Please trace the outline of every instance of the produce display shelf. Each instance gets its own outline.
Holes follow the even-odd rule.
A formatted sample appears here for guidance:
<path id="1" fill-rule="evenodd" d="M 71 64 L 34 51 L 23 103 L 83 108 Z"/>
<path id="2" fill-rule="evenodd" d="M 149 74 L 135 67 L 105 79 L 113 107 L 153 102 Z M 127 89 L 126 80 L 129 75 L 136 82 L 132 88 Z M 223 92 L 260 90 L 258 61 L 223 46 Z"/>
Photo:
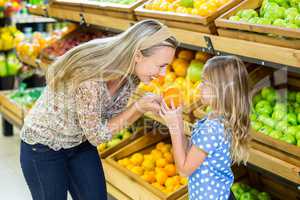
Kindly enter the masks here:
<path id="1" fill-rule="evenodd" d="M 35 59 L 35 60 L 21 56 L 18 55 L 18 59 L 23 63 L 30 66 L 35 68 L 39 68 L 42 69 L 43 72 L 46 72 L 48 67 L 51 64 L 49 63 L 44 62 L 39 59 Z"/>
<path id="2" fill-rule="evenodd" d="M 23 108 L 19 105 L 9 99 L 7 95 L 11 92 L 9 91 L 1 91 L 0 94 L 0 111 L 3 117 L 12 124 L 20 128 L 23 126 L 23 121 L 25 116 L 28 111 L 24 108 Z"/>
<path id="3" fill-rule="evenodd" d="M 106 180 L 106 187 L 108 194 L 109 194 L 114 198 L 118 200 L 132 200 L 131 198 L 126 195 L 126 194 L 122 192 L 117 188 L 108 182 Z M 109 172 L 104 172 L 107 173 Z M 102 162 L 104 162 L 103 160 Z"/>
<path id="4" fill-rule="evenodd" d="M 176 38 L 185 45 L 187 45 L 195 49 L 203 51 L 208 51 L 219 55 L 224 53 L 241 56 L 247 58 L 247 61 L 258 63 L 265 65 L 272 65 L 274 64 L 288 66 L 294 68 L 300 68 L 300 50 L 273 45 L 233 38 L 202 33 L 176 28 L 170 28 L 170 29 Z M 137 21 L 101 15 L 94 13 L 85 12 L 77 8 L 74 8 L 70 6 L 64 7 L 50 6 L 48 10 L 49 12 L 49 16 L 56 18 L 69 20 L 82 23 L 90 24 L 113 30 L 121 31 L 125 30 Z"/>

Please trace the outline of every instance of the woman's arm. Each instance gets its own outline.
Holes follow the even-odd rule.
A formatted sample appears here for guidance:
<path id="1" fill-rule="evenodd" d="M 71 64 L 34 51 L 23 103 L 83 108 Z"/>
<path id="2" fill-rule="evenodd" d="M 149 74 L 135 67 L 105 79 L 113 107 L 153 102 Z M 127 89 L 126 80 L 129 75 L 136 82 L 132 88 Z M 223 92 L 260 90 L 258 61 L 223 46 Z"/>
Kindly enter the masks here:
<path id="1" fill-rule="evenodd" d="M 188 142 L 186 137 L 184 134 L 184 126 L 182 114 L 182 108 L 175 109 L 173 105 L 171 110 L 163 101 L 162 105 L 162 109 L 160 114 L 165 121 L 170 131 L 171 138 L 173 147 L 173 152 L 176 165 L 178 170 L 182 175 L 187 176 L 191 175 L 203 162 L 207 155 L 204 151 L 194 145 L 188 150 Z"/>

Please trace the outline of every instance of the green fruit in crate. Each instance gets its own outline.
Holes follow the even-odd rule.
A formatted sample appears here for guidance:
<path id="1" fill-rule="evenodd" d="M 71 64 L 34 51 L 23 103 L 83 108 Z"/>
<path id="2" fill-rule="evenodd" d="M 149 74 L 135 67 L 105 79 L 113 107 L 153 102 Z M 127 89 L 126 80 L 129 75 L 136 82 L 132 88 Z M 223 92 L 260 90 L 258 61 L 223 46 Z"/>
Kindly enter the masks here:
<path id="1" fill-rule="evenodd" d="M 296 102 L 300 104 L 300 92 L 297 92 L 296 95 Z"/>
<path id="2" fill-rule="evenodd" d="M 273 128 L 276 124 L 276 121 L 273 119 L 269 117 L 263 115 L 259 115 L 261 116 L 258 116 L 258 121 L 262 122 L 263 124 L 268 125 L 268 126 Z"/>
<path id="3" fill-rule="evenodd" d="M 288 113 L 287 118 L 288 123 L 295 126 L 296 124 L 297 126 L 297 115 L 293 113 Z"/>
<path id="4" fill-rule="evenodd" d="M 258 14 L 255 10 L 251 9 L 246 9 L 244 10 L 243 10 L 239 12 L 238 13 L 237 15 L 242 19 L 247 21 L 251 19 L 251 18 L 258 17 Z"/>
<path id="5" fill-rule="evenodd" d="M 295 18 L 295 23 L 299 28 L 300 26 L 300 14 L 298 14 Z"/>
<path id="6" fill-rule="evenodd" d="M 194 4 L 193 0 L 180 0 L 180 5 L 187 8 L 193 8 L 193 2 Z"/>
<path id="7" fill-rule="evenodd" d="M 131 132 L 127 131 L 123 134 L 123 140 L 128 138 L 133 134 Z"/>
<path id="8" fill-rule="evenodd" d="M 260 192 L 262 193 L 259 193 L 257 197 L 258 199 L 259 200 L 271 200 L 271 198 L 269 194 L 265 192 Z"/>
<path id="9" fill-rule="evenodd" d="M 286 132 L 288 127 L 288 122 L 285 120 L 278 122 L 275 126 L 275 130 L 282 131 L 282 132 Z"/>
<path id="10" fill-rule="evenodd" d="M 275 101 L 277 97 L 276 92 L 273 88 L 269 87 L 266 87 L 262 89 L 261 94 L 264 99 L 270 102 L 271 102 Z"/>
<path id="11" fill-rule="evenodd" d="M 274 130 L 272 128 L 266 125 L 263 125 L 258 131 L 265 134 L 266 135 L 270 135 L 270 133 Z"/>
<path id="12" fill-rule="evenodd" d="M 292 144 L 296 145 L 297 143 L 297 142 L 296 138 L 292 135 L 287 134 L 282 137 L 280 139 L 290 144 Z"/>
<path id="13" fill-rule="evenodd" d="M 274 21 L 272 25 L 280 27 L 286 27 L 287 25 L 285 20 L 281 19 L 278 19 L 274 20 Z"/>
<path id="14" fill-rule="evenodd" d="M 277 121 L 279 121 L 285 118 L 286 118 L 287 115 L 285 111 L 277 110 L 275 110 L 272 114 L 272 118 Z"/>
<path id="15" fill-rule="evenodd" d="M 273 130 L 269 135 L 271 137 L 276 139 L 280 139 L 283 135 L 283 133 L 282 132 L 277 130 Z"/>
<path id="16" fill-rule="evenodd" d="M 254 130 L 258 131 L 262 128 L 263 124 L 260 122 L 255 121 L 251 122 L 251 125 Z"/>
<path id="17" fill-rule="evenodd" d="M 300 140 L 297 141 L 297 146 L 300 147 Z"/>
<path id="18" fill-rule="evenodd" d="M 192 60 L 188 68 L 187 74 L 187 78 L 193 82 L 196 83 L 196 82 L 201 80 L 202 72 L 202 71 L 204 64 L 201 62 L 196 60 Z"/>
<path id="19" fill-rule="evenodd" d="M 257 115 L 255 114 L 250 114 L 250 119 L 251 121 L 255 121 L 257 119 Z"/>
<path id="20" fill-rule="evenodd" d="M 272 112 L 272 107 L 270 103 L 271 102 L 269 102 L 265 100 L 262 100 L 258 102 L 255 107 L 255 110 L 258 114 L 263 115 L 270 115 Z"/>
<path id="21" fill-rule="evenodd" d="M 259 191 L 253 188 L 252 189 L 251 188 L 249 192 L 253 195 L 256 196 L 260 195 L 259 194 Z"/>
<path id="22" fill-rule="evenodd" d="M 280 7 L 275 3 L 270 3 L 266 6 L 265 11 L 263 17 L 267 19 L 271 19 L 269 20 L 274 21 L 277 19 L 283 19 L 284 17 L 285 12 L 285 8 L 281 7 Z"/>
<path id="23" fill-rule="evenodd" d="M 299 142 L 300 140 L 300 126 L 298 126 L 299 130 L 298 133 L 297 131 L 295 137 Z"/>
<path id="24" fill-rule="evenodd" d="M 257 20 L 257 24 L 264 25 L 271 25 L 272 23 L 273 22 L 269 19 L 264 18 L 260 18 Z"/>
<path id="25" fill-rule="evenodd" d="M 248 22 L 254 24 L 258 23 L 256 22 L 261 18 L 257 17 L 254 17 L 250 19 L 249 18 Z"/>
<path id="26" fill-rule="evenodd" d="M 256 200 L 256 199 L 255 195 L 254 195 L 249 192 L 245 192 L 247 193 L 243 193 L 240 197 L 239 200 Z"/>
<path id="27" fill-rule="evenodd" d="M 242 19 L 238 16 L 231 16 L 229 19 L 229 20 L 234 21 L 240 21 Z"/>
<path id="28" fill-rule="evenodd" d="M 285 10 L 284 18 L 285 17 L 286 18 L 290 16 L 294 16 L 294 17 L 298 15 L 299 14 L 297 8 L 292 7 Z"/>
<path id="29" fill-rule="evenodd" d="M 299 127 L 297 126 L 291 126 L 287 128 L 286 134 L 287 134 L 291 135 L 296 136 L 297 132 L 300 131 Z"/>
<path id="30" fill-rule="evenodd" d="M 115 146 L 121 142 L 122 140 L 118 138 L 114 138 L 116 139 L 113 139 L 107 143 L 107 148 L 111 148 L 111 147 Z"/>
<path id="31" fill-rule="evenodd" d="M 293 24 L 288 24 L 287 23 L 286 28 L 297 29 L 299 28 L 297 25 Z"/>
<path id="32" fill-rule="evenodd" d="M 254 96 L 253 101 L 253 105 L 256 105 L 260 100 L 261 102 L 262 98 L 261 94 L 258 94 Z"/>
<path id="33" fill-rule="evenodd" d="M 240 197 L 244 192 L 243 188 L 242 188 L 240 183 L 234 183 L 231 188 L 232 191 L 236 199 L 239 199 Z"/>

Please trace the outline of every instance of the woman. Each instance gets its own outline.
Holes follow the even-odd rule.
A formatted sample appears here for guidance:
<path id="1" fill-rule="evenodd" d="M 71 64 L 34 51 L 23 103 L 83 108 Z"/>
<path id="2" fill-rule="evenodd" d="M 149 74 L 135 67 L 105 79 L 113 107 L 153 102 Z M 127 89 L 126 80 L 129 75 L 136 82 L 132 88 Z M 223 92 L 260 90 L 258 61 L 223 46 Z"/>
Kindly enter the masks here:
<path id="1" fill-rule="evenodd" d="M 74 200 L 101 200 L 107 199 L 105 180 L 101 163 L 97 153 L 96 146 L 111 139 L 117 132 L 135 121 L 145 112 L 159 113 L 161 98 L 155 95 L 143 97 L 132 105 L 126 108 L 127 101 L 130 95 L 135 89 L 139 81 L 149 83 L 153 78 L 157 77 L 162 69 L 173 60 L 177 43 L 175 38 L 171 36 L 167 28 L 155 20 L 147 20 L 137 23 L 126 31 L 116 36 L 103 39 L 97 39 L 75 47 L 57 60 L 49 69 L 47 73 L 47 87 L 26 118 L 21 134 L 21 165 L 25 179 L 28 185 L 34 200 L 67 200 L 67 190 L 71 193 Z"/>

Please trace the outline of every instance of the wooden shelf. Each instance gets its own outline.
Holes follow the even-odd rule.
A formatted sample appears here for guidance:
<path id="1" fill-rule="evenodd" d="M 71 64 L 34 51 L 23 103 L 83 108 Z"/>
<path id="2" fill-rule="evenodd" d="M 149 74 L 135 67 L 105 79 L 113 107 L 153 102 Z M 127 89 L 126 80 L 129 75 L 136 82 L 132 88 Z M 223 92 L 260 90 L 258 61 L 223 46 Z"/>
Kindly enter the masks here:
<path id="1" fill-rule="evenodd" d="M 118 200 L 132 200 L 132 199 L 122 192 L 117 188 L 108 182 L 106 182 L 106 186 L 108 194 L 109 194 L 114 198 Z"/>
<path id="2" fill-rule="evenodd" d="M 41 16 L 46 16 L 47 18 L 48 14 L 48 10 L 47 12 L 48 6 L 46 5 L 28 5 L 27 8 L 30 14 Z"/>

